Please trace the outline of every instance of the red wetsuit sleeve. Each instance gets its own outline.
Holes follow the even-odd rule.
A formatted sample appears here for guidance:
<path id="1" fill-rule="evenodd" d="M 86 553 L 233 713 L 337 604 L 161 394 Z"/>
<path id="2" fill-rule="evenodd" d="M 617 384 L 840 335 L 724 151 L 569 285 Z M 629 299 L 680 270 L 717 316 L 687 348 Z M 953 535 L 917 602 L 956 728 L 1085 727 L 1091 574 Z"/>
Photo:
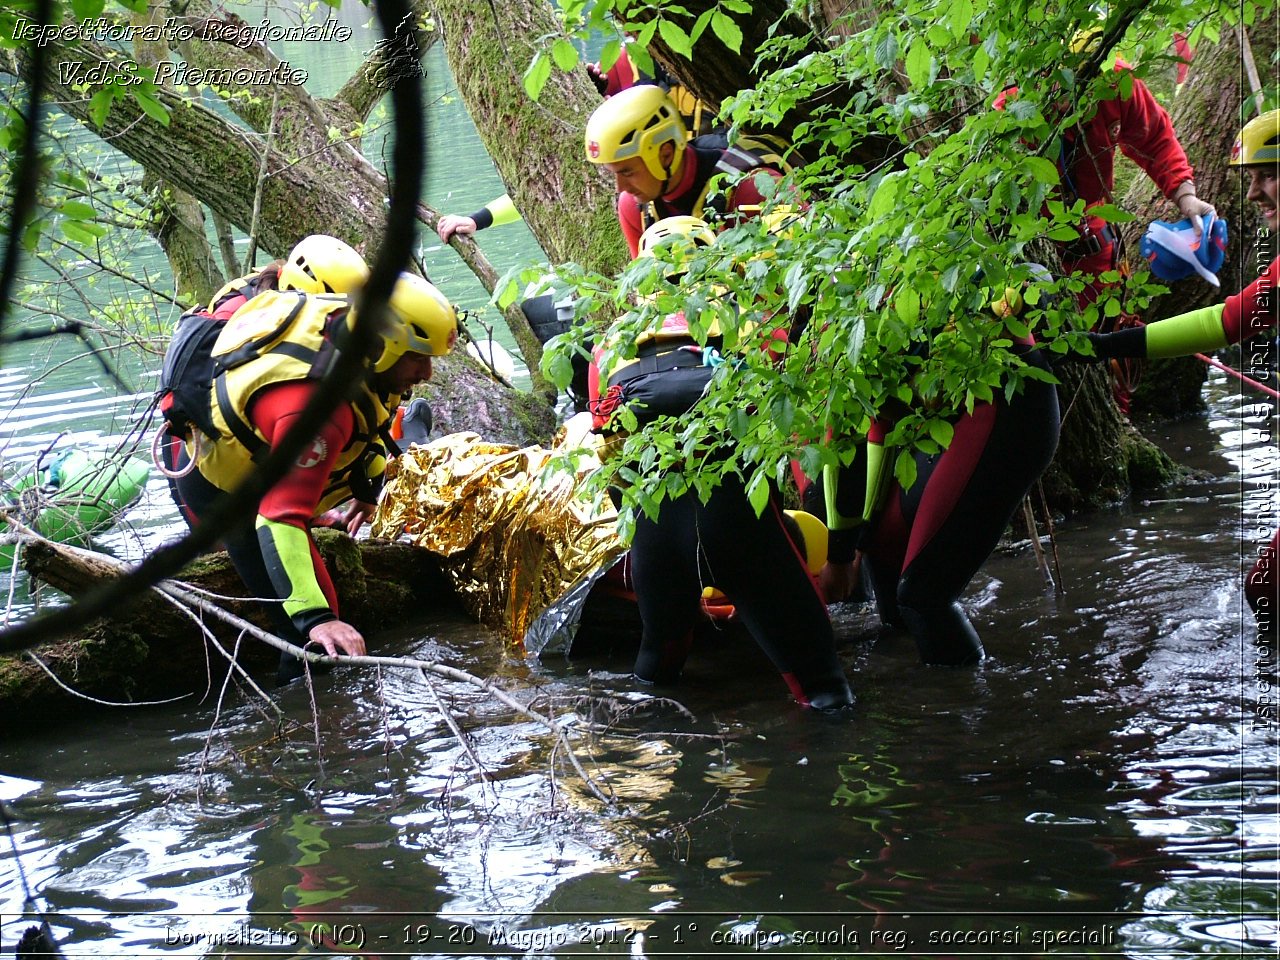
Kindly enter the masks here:
<path id="1" fill-rule="evenodd" d="M 627 51 L 624 47 L 613 65 L 606 74 L 606 88 L 603 95 L 607 98 L 635 85 L 639 79 L 639 74 L 629 58 Z"/>
<path id="2" fill-rule="evenodd" d="M 315 441 L 305 449 L 295 464 L 261 500 L 258 513 L 260 518 L 299 529 L 305 534 L 310 547 L 311 567 L 310 574 L 328 602 L 328 611 L 318 610 L 294 618 L 304 633 L 311 626 L 337 617 L 338 606 L 336 590 L 310 535 L 310 524 L 338 457 L 349 441 L 354 429 L 354 417 L 349 405 L 341 404 L 321 430 Z M 249 420 L 275 449 L 297 419 L 314 391 L 314 384 L 309 381 L 276 385 L 267 389 L 253 403 Z M 294 563 L 287 572 L 293 584 L 302 583 L 309 574 Z M 287 564 L 289 555 L 285 554 L 283 558 Z"/>
<path id="3" fill-rule="evenodd" d="M 627 244 L 632 258 L 636 258 L 639 253 L 639 242 L 644 230 L 643 222 L 639 204 L 634 196 L 625 192 L 620 192 L 617 198 L 617 213 L 622 232 Z"/>
<path id="4" fill-rule="evenodd" d="M 1229 342 L 1237 343 L 1270 329 L 1280 323 L 1280 302 L 1276 284 L 1280 281 L 1280 257 L 1274 259 L 1255 281 L 1238 293 L 1226 299 L 1222 317 L 1223 327 Z"/>
<path id="5" fill-rule="evenodd" d="M 1178 186 L 1185 181 L 1194 178 L 1194 171 L 1175 133 L 1170 117 L 1141 80 L 1134 78 L 1132 96 L 1114 101 L 1120 105 L 1119 145 L 1122 152 L 1144 170 L 1167 198 L 1171 199 Z"/>

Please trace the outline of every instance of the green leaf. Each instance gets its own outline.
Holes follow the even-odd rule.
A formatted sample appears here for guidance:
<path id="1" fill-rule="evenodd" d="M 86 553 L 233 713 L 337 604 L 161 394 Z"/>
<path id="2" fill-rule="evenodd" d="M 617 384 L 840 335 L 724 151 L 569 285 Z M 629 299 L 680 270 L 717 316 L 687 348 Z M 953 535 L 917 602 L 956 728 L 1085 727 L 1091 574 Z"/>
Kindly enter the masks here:
<path id="1" fill-rule="evenodd" d="M 564 72 L 571 71 L 579 63 L 579 52 L 572 42 L 566 38 L 562 37 L 557 39 L 551 50 L 551 56 L 557 67 Z"/>
<path id="2" fill-rule="evenodd" d="M 928 85 L 932 63 L 932 57 L 925 42 L 917 36 L 912 42 L 905 59 L 905 67 L 909 81 L 915 87 L 924 87 Z"/>
<path id="3" fill-rule="evenodd" d="M 943 289 L 950 293 L 954 292 L 958 283 L 963 264 L 959 263 L 952 263 L 945 269 L 941 275 L 940 280 Z"/>
<path id="4" fill-rule="evenodd" d="M 713 8 L 704 11 L 698 16 L 690 33 L 692 43 L 696 45 L 711 20 L 712 13 L 719 12 Z"/>
<path id="5" fill-rule="evenodd" d="M 910 450 L 904 449 L 899 452 L 894 464 L 894 474 L 895 478 L 903 490 L 909 490 L 914 485 L 917 474 L 917 467 L 913 456 Z"/>
<path id="6" fill-rule="evenodd" d="M 735 53 L 740 53 L 743 39 L 742 29 L 728 16 L 717 9 L 713 14 L 711 20 L 712 29 L 717 38 L 729 49 Z"/>
<path id="7" fill-rule="evenodd" d="M 1050 229 L 1048 233 L 1048 238 L 1062 242 L 1070 242 L 1079 238 L 1079 231 L 1074 227 L 1070 225 L 1059 225 Z"/>
<path id="8" fill-rule="evenodd" d="M 1095 216 L 1109 223 L 1123 223 L 1133 221 L 1137 216 L 1113 204 L 1102 204 L 1097 206 L 1089 208 L 1088 212 L 1091 216 Z"/>
<path id="9" fill-rule="evenodd" d="M 675 52 L 691 59 L 692 53 L 692 44 L 688 35 L 682 27 L 674 22 L 664 18 L 658 22 L 658 31 L 663 41 Z M 713 30 L 715 26 L 713 21 Z"/>
<path id="10" fill-rule="evenodd" d="M 757 516 L 762 514 L 770 499 L 771 489 L 767 476 L 763 471 L 759 471 L 752 477 L 747 490 L 748 499 Z"/>
<path id="11" fill-rule="evenodd" d="M 659 23 L 659 20 L 649 20 L 640 29 L 632 46 L 638 47 L 642 50 L 646 50 L 654 35 Z"/>
<path id="12" fill-rule="evenodd" d="M 96 218 L 96 210 L 89 204 L 82 201 L 68 199 L 58 206 L 59 213 L 71 219 L 78 220 L 92 220 Z"/>
<path id="13" fill-rule="evenodd" d="M 970 32 L 970 25 L 974 12 L 971 0 L 951 0 L 948 23 L 952 36 L 961 41 L 967 40 Z"/>
<path id="14" fill-rule="evenodd" d="M 559 388 L 563 389 L 569 385 L 573 377 L 572 359 L 569 351 L 565 349 L 552 349 L 544 352 L 541 365 L 544 375 Z"/>
<path id="15" fill-rule="evenodd" d="M 498 293 L 497 300 L 497 304 L 501 309 L 505 309 L 515 302 L 518 292 L 517 284 L 515 279 L 511 277 Z"/>
<path id="16" fill-rule="evenodd" d="M 24 247 L 29 254 L 35 251 L 43 234 L 44 230 L 48 227 L 48 221 L 42 218 L 38 218 L 29 223 L 23 232 L 22 242 Z"/>
<path id="17" fill-rule="evenodd" d="M 882 178 L 875 191 L 870 202 L 868 210 L 872 218 L 878 219 L 886 216 L 895 209 L 899 189 L 902 182 L 900 173 L 891 173 Z"/>
<path id="18" fill-rule="evenodd" d="M 898 54 L 898 43 L 895 34 L 888 32 L 875 47 L 874 58 L 876 65 L 885 70 L 890 70 L 895 66 Z"/>
<path id="19" fill-rule="evenodd" d="M 71 5 L 72 11 L 76 20 L 83 20 L 96 17 L 102 14 L 105 7 L 105 0 L 72 0 Z"/>
<path id="20" fill-rule="evenodd" d="M 167 128 L 170 119 L 168 110 L 153 95 L 141 90 L 133 91 L 134 99 L 145 114 Z"/>
<path id="21" fill-rule="evenodd" d="M 1043 157 L 1035 156 L 1028 156 L 1023 159 L 1022 165 L 1033 177 L 1038 182 L 1049 184 L 1055 184 L 1059 182 L 1059 170 L 1055 163 Z"/>
<path id="22" fill-rule="evenodd" d="M 522 80 L 523 86 L 531 98 L 536 101 L 539 97 L 551 73 L 552 65 L 544 50 L 540 50 L 535 56 L 526 70 Z"/>
<path id="23" fill-rule="evenodd" d="M 61 232 L 70 240 L 76 243 L 87 245 L 93 245 L 96 237 L 82 222 L 74 220 L 62 220 L 59 225 Z"/>
<path id="24" fill-rule="evenodd" d="M 619 38 L 615 38 L 608 41 L 602 48 L 598 62 L 602 71 L 608 71 L 617 61 L 621 52 L 622 42 Z"/>
<path id="25" fill-rule="evenodd" d="M 88 112 L 90 119 L 96 127 L 101 128 L 104 124 L 115 100 L 115 87 L 106 87 L 95 92 L 91 98 Z"/>
<path id="26" fill-rule="evenodd" d="M 941 448 L 946 449 L 950 444 L 952 440 L 954 432 L 952 424 L 944 420 L 934 420 L 929 422 L 928 427 L 928 431 L 930 436 Z"/>
<path id="27" fill-rule="evenodd" d="M 974 51 L 972 67 L 975 81 L 981 83 L 986 76 L 990 65 L 990 56 L 986 51 L 985 46 L 979 45 Z"/>
<path id="28" fill-rule="evenodd" d="M 900 319 L 911 328 L 915 328 L 919 321 L 921 302 L 919 292 L 912 288 L 904 286 L 895 290 L 892 297 L 894 310 Z"/>

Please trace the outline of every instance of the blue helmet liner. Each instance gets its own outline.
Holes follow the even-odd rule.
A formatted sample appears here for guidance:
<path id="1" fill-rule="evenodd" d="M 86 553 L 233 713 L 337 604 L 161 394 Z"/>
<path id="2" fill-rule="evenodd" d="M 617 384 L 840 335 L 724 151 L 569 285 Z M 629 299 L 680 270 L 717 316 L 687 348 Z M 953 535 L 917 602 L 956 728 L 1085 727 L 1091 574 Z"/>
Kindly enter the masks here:
<path id="1" fill-rule="evenodd" d="M 1140 242 L 1140 253 L 1150 264 L 1151 272 L 1159 279 L 1171 282 L 1181 280 L 1196 274 L 1217 287 L 1218 283 L 1216 275 L 1224 264 L 1228 237 L 1227 221 L 1212 215 L 1205 218 L 1204 234 L 1198 234 L 1188 218 L 1173 223 L 1158 220 L 1153 222 Z"/>

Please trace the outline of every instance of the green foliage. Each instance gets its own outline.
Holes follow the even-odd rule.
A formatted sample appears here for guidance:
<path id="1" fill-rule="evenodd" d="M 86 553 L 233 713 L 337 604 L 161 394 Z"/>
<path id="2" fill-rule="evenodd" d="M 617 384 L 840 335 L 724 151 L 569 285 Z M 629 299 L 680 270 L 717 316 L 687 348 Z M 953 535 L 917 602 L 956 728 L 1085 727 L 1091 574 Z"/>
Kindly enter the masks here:
<path id="1" fill-rule="evenodd" d="M 825 464 L 848 460 L 873 416 L 888 416 L 894 476 L 905 487 L 915 481 L 914 451 L 935 453 L 949 445 L 958 413 L 1015 395 L 1025 381 L 1052 376 L 1024 362 L 1015 342 L 1032 334 L 1054 353 L 1067 351 L 1099 317 L 1140 310 L 1155 289 L 1145 277 L 1134 278 L 1082 314 L 1073 307 L 1079 279 L 1038 279 L 1027 262 L 1051 256 L 1050 240 L 1074 240 L 1083 205 L 1059 196 L 1058 137 L 1098 100 L 1125 95 L 1147 61 L 1160 61 L 1174 29 L 1209 38 L 1220 28 L 1275 16 L 1275 0 L 1251 0 L 1231 10 L 1199 0 L 1168 0 L 1109 6 L 1105 47 L 1074 54 L 1069 42 L 1097 16 L 1088 0 L 1070 0 L 1050 8 L 1029 2 L 889 0 L 865 27 L 815 53 L 808 39 L 777 30 L 756 53 L 764 78 L 723 107 L 735 130 L 767 130 L 799 105 L 806 105 L 794 141 L 811 163 L 786 178 L 775 195 L 807 206 L 773 234 L 757 221 L 733 227 L 696 259 L 677 288 L 654 262 L 634 263 L 617 279 L 561 270 L 586 298 L 579 317 L 590 318 L 546 352 L 544 374 L 567 384 L 572 354 L 585 352 L 612 318 L 613 326 L 601 345 L 604 370 L 634 354 L 635 339 L 681 308 L 699 340 L 718 328 L 733 374 L 717 378 L 692 415 L 634 431 L 595 481 L 624 486 L 629 507 L 646 512 L 687 487 L 703 494 L 729 471 L 742 475 L 757 507 L 794 458 L 811 477 Z M 675 3 L 562 0 L 565 24 L 572 33 L 623 30 L 638 33 L 633 52 L 657 32 L 669 47 L 695 60 L 708 30 L 735 51 L 743 38 L 734 18 L 752 15 L 747 2 L 698 4 L 696 14 Z M 873 134 L 901 145 L 880 165 L 867 168 L 848 162 L 849 150 Z M 764 349 L 769 332 L 801 316 L 808 325 L 777 358 Z M 991 308 L 1009 288 L 1025 300 L 1018 315 L 1001 319 Z M 1020 88 L 1001 111 L 991 108 L 995 95 L 1015 84 Z M 1108 204 L 1095 212 L 1114 224 L 1131 216 Z M 1116 55 L 1139 66 L 1133 72 L 1113 70 Z"/>

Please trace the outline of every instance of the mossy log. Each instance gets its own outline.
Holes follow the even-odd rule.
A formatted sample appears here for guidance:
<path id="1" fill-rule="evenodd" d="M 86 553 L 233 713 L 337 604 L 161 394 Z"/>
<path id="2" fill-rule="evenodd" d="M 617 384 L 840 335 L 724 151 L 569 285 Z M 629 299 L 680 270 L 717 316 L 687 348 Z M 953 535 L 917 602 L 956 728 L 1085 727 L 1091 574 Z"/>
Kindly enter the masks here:
<path id="1" fill-rule="evenodd" d="M 196 623 L 160 595 L 151 590 L 111 616 L 94 622 L 83 634 L 38 647 L 28 655 L 0 657 L 0 720 L 32 722 L 69 717 L 102 707 L 67 692 L 48 675 L 50 670 L 64 685 L 98 700 L 127 703 L 204 696 L 212 681 L 215 691 L 226 669 L 222 656 L 208 648 Z M 433 554 L 408 544 L 366 540 L 356 541 L 335 531 L 316 531 L 316 538 L 337 587 L 343 616 L 370 637 L 443 609 L 458 609 L 454 595 Z M 75 598 L 120 573 L 118 565 L 109 559 L 46 541 L 26 544 L 23 565 L 32 578 Z M 260 605 L 245 599 L 245 589 L 224 552 L 195 560 L 177 579 L 227 599 L 216 601 L 231 612 L 270 630 Z M 277 652 L 256 640 L 245 640 L 239 659 L 250 673 L 270 685 Z M 236 640 L 234 629 L 206 618 L 205 623 L 229 650 Z"/>

